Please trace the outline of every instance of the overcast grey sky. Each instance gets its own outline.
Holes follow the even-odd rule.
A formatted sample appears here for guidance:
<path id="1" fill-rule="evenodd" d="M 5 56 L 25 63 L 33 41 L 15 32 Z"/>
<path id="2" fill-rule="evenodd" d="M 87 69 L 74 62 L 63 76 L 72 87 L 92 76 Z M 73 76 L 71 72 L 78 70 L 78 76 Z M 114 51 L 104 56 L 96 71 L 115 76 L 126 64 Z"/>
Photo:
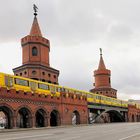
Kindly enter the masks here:
<path id="1" fill-rule="evenodd" d="M 33 18 L 33 11 L 32 6 L 34 3 L 39 7 L 38 19 L 43 36 L 49 39 L 51 44 L 50 61 L 52 67 L 60 70 L 59 83 L 63 85 L 84 90 L 88 90 L 92 88 L 93 78 L 93 71 L 98 68 L 99 58 L 99 48 L 103 48 L 103 57 L 107 68 L 111 70 L 112 87 L 118 90 L 118 97 L 122 99 L 127 99 L 131 98 L 136 99 L 140 99 L 140 54 L 139 56 L 140 48 L 140 0 L 11 0 L 0 0 L 0 71 L 3 72 L 13 74 L 12 69 L 21 65 L 22 61 L 20 39 L 28 34 L 29 34 Z"/>

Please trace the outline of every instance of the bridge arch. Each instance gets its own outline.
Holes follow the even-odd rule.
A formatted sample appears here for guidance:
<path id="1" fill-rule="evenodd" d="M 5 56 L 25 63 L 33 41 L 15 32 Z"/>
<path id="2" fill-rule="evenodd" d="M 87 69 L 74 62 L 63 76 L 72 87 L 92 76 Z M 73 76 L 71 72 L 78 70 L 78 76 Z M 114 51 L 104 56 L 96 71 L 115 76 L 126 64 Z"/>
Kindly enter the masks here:
<path id="1" fill-rule="evenodd" d="M 0 104 L 0 108 L 1 122 L 1 127 L 8 129 L 14 128 L 13 127 L 13 120 L 14 112 L 11 106 L 10 106 L 6 104 Z"/>
<path id="2" fill-rule="evenodd" d="M 61 124 L 60 113 L 56 110 L 52 110 L 50 114 L 50 126 L 59 126 Z"/>
<path id="3" fill-rule="evenodd" d="M 19 107 L 16 113 L 17 115 L 17 127 L 22 128 L 28 128 L 32 127 L 32 115 L 33 113 L 31 109 L 27 106 L 23 106 Z"/>
<path id="4" fill-rule="evenodd" d="M 72 124 L 75 125 L 80 124 L 80 115 L 78 111 L 76 109 L 74 112 L 73 110 L 72 117 Z"/>
<path id="5" fill-rule="evenodd" d="M 119 122 L 125 122 L 125 118 L 121 115 L 121 113 L 116 110 L 108 110 L 103 112 L 96 118 L 95 122 L 98 122 L 101 123 L 99 122 L 104 123 Z"/>
<path id="6" fill-rule="evenodd" d="M 48 125 L 47 118 L 48 115 L 46 110 L 43 108 L 38 108 L 35 113 L 35 121 L 36 127 L 46 127 Z"/>
<path id="7" fill-rule="evenodd" d="M 121 115 L 121 113 L 115 110 L 110 110 L 105 112 L 109 114 L 110 122 L 125 122 L 125 118 Z"/>

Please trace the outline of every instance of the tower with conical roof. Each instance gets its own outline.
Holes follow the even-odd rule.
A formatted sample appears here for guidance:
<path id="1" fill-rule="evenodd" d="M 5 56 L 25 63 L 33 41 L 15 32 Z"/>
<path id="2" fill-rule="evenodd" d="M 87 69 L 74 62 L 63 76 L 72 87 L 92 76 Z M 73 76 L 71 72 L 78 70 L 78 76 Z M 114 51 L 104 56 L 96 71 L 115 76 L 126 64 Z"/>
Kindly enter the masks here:
<path id="1" fill-rule="evenodd" d="M 94 88 L 90 90 L 92 92 L 97 94 L 101 94 L 109 97 L 117 98 L 117 90 L 112 88 L 111 87 L 111 71 L 105 68 L 107 67 L 105 66 L 102 54 L 102 49 L 100 49 L 100 59 L 98 69 L 94 71 L 95 84 L 94 82 L 93 86 L 94 84 Z"/>
<path id="2" fill-rule="evenodd" d="M 49 56 L 50 48 L 50 44 L 49 40 L 43 37 L 41 32 L 37 18 L 37 8 L 34 4 L 34 17 L 32 25 L 30 32 L 30 34 L 21 39 L 22 51 L 22 66 L 20 66 L 16 68 L 13 69 L 14 74 L 16 75 L 25 77 L 42 81 L 51 83 L 58 84 L 58 81 L 59 71 L 51 67 L 50 66 Z"/>

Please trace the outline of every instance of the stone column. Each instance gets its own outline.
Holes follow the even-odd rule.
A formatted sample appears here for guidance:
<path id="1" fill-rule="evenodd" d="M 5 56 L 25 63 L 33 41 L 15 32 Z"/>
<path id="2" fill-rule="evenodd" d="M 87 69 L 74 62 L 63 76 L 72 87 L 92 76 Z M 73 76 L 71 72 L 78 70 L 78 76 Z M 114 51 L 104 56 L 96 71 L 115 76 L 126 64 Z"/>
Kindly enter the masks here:
<path id="1" fill-rule="evenodd" d="M 44 118 L 44 127 L 48 127 L 48 117 L 46 115 Z"/>
<path id="2" fill-rule="evenodd" d="M 125 112 L 125 122 L 128 122 L 128 114 L 129 113 Z"/>
<path id="3" fill-rule="evenodd" d="M 14 129 L 17 128 L 17 118 L 15 114 L 13 117 L 13 126 L 12 126 Z"/>
<path id="4" fill-rule="evenodd" d="M 47 121 L 46 119 L 47 125 L 49 128 L 50 126 L 50 117 L 46 117 Z"/>
<path id="5" fill-rule="evenodd" d="M 31 118 L 32 122 L 32 127 L 35 128 L 36 126 L 36 119 L 34 115 L 33 114 Z"/>

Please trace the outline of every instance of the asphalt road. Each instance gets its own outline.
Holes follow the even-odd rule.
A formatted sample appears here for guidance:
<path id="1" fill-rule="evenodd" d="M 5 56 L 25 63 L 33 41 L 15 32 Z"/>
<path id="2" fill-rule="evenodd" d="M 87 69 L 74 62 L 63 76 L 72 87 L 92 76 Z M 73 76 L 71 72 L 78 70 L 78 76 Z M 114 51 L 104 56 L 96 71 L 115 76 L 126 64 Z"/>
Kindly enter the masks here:
<path id="1" fill-rule="evenodd" d="M 52 128 L 48 129 L 48 128 L 32 130 L 25 131 L 5 132 L 0 132 L 0 140 L 140 140 L 140 123 L 113 123 L 111 124 L 96 124 L 85 126 L 77 126 L 73 127 L 69 126 L 70 127 Z"/>

